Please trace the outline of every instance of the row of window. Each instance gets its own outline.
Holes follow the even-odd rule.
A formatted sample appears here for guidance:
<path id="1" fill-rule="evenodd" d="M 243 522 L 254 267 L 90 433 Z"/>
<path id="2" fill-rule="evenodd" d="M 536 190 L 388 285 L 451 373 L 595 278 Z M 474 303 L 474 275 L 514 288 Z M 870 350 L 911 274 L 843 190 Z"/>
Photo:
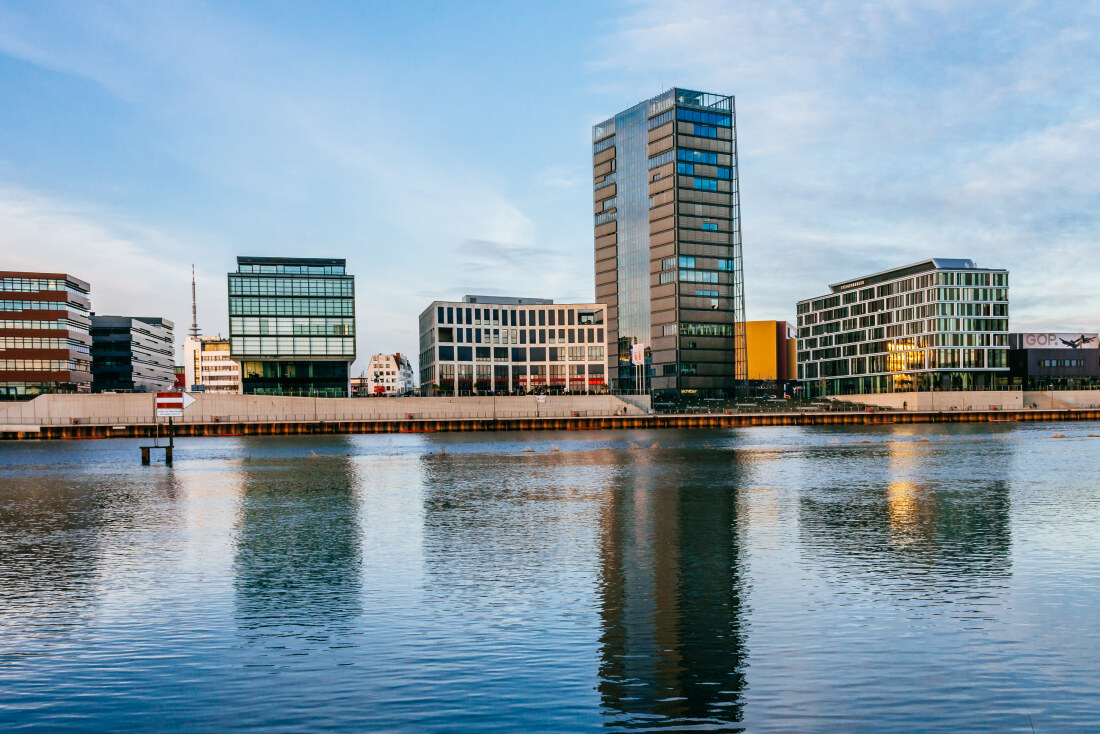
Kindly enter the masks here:
<path id="1" fill-rule="evenodd" d="M 231 275 L 229 279 L 229 294 L 248 296 L 298 296 L 321 297 L 354 297 L 354 286 L 351 278 L 250 278 Z"/>
<path id="2" fill-rule="evenodd" d="M 230 297 L 229 302 L 229 316 L 248 316 L 252 315 L 283 316 L 354 316 L 354 299 L 292 298 L 260 298 Z"/>
<path id="3" fill-rule="evenodd" d="M 24 337 L 0 337 L 0 349 L 67 349 L 85 353 L 89 352 L 88 346 L 81 342 L 64 338 Z"/>
<path id="4" fill-rule="evenodd" d="M 0 320 L 0 329 L 27 329 L 58 330 L 73 331 L 86 334 L 88 331 L 88 327 L 67 319 L 48 320 L 47 321 L 35 320 Z"/>
<path id="5" fill-rule="evenodd" d="M 71 308 L 79 311 L 84 309 L 72 306 L 63 302 L 55 301 L 37 301 L 15 300 L 0 300 L 0 311 L 42 310 L 67 310 Z"/>
<path id="6" fill-rule="evenodd" d="M 253 337 L 231 336 L 231 352 L 236 356 L 242 355 L 269 356 L 291 355 L 298 356 L 342 356 L 355 357 L 355 344 L 353 338 L 335 337 Z"/>
<path id="7" fill-rule="evenodd" d="M 682 175 L 693 176 L 697 175 L 695 171 L 695 164 L 691 163 L 685 163 L 681 162 L 677 164 L 677 173 Z M 720 167 L 716 166 L 716 172 L 715 177 L 718 179 L 729 180 L 731 176 L 730 168 L 726 167 Z"/>
<path id="8" fill-rule="evenodd" d="M 964 349 L 960 350 L 938 350 L 918 351 L 887 355 L 806 363 L 799 365 L 800 379 L 810 379 L 875 374 L 894 374 L 917 370 L 962 369 L 1003 369 L 1007 367 L 1007 352 L 1003 350 Z"/>
<path id="9" fill-rule="evenodd" d="M 500 362 L 504 361 L 517 362 L 552 362 L 567 361 L 571 362 L 602 361 L 605 355 L 604 346 L 574 347 L 500 347 L 438 346 L 438 358 L 440 362 L 487 362 L 491 361 Z"/>
<path id="10" fill-rule="evenodd" d="M 87 292 L 68 285 L 65 280 L 30 278 L 6 277 L 0 279 L 0 292 L 27 292 L 64 291 L 71 295 L 87 297 Z"/>
<path id="11" fill-rule="evenodd" d="M 922 290 L 937 286 L 986 287 L 1006 289 L 1008 285 L 1008 274 L 1004 272 L 963 272 L 947 271 L 926 274 L 915 278 L 908 278 L 858 290 L 853 289 L 843 293 L 799 303 L 796 311 L 800 314 L 829 309 L 845 304 L 851 304 L 857 301 L 866 301 L 877 297 L 882 298 L 915 290 Z M 979 300 L 973 299 L 943 298 L 939 300 Z M 1003 291 L 1006 297 L 986 300 L 1007 300 L 1007 291 Z"/>
<path id="12" fill-rule="evenodd" d="M 1084 360 L 1078 359 L 1046 359 L 1044 360 L 1039 360 L 1038 366 L 1043 367 L 1084 367 Z"/>
<path id="13" fill-rule="evenodd" d="M 545 382 L 548 375 L 551 381 L 564 380 L 567 374 L 565 365 L 500 365 L 495 366 L 485 365 L 476 365 L 476 375 L 478 380 L 492 380 L 507 381 L 510 375 L 513 380 L 522 379 L 525 383 L 530 376 L 532 382 Z M 475 373 L 475 365 L 465 364 L 439 364 L 439 377 L 443 381 L 464 381 L 473 380 Z M 603 364 L 577 364 L 568 366 L 569 378 L 583 378 L 587 375 L 598 378 L 597 382 L 602 382 L 602 377 L 606 372 Z M 433 381 L 434 368 L 426 371 L 427 382 Z"/>
<path id="14" fill-rule="evenodd" d="M 336 264 L 328 265 L 267 264 L 239 264 L 237 272 L 245 274 L 277 274 L 330 275 L 345 275 L 345 266 Z"/>
<path id="15" fill-rule="evenodd" d="M 724 127 L 731 127 L 731 120 L 730 116 L 721 114 L 678 108 L 677 111 L 677 119 L 684 121 Z"/>
<path id="16" fill-rule="evenodd" d="M 603 310 L 581 310 L 570 308 L 509 309 L 466 307 L 453 307 L 437 306 L 437 324 L 491 325 L 516 326 L 540 326 L 591 325 L 603 323 Z"/>
<path id="17" fill-rule="evenodd" d="M 230 322 L 230 334 L 235 335 L 306 335 L 329 336 L 354 336 L 354 319 L 293 317 L 274 318 L 264 317 L 231 317 Z"/>
<path id="18" fill-rule="evenodd" d="M 9 359 L 0 361 L 0 370 L 45 371 L 53 372 L 66 371 L 89 371 L 89 362 L 80 360 L 32 360 Z"/>
<path id="19" fill-rule="evenodd" d="M 439 343 L 496 344 L 510 344 L 562 343 L 603 343 L 604 329 L 598 327 L 584 329 L 580 328 L 538 329 L 480 329 L 445 327 L 438 327 L 438 339 Z"/>
<path id="20" fill-rule="evenodd" d="M 680 325 L 680 334 L 688 336 L 734 337 L 734 324 L 710 323 L 696 323 L 682 322 Z"/>

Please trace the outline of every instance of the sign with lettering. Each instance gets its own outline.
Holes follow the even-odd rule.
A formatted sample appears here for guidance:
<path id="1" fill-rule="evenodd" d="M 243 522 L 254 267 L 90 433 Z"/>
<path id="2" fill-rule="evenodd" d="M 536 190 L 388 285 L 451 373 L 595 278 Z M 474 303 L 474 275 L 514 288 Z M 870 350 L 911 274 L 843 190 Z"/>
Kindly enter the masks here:
<path id="1" fill-rule="evenodd" d="M 1097 333 L 1026 333 L 1021 335 L 1023 348 L 1054 348 L 1077 349 L 1083 348 L 1096 349 L 1100 346 Z"/>
<path id="2" fill-rule="evenodd" d="M 186 393 L 180 392 L 158 392 L 155 396 L 155 413 L 156 417 L 183 417 L 183 410 L 187 407 L 195 402 L 195 399 Z"/>

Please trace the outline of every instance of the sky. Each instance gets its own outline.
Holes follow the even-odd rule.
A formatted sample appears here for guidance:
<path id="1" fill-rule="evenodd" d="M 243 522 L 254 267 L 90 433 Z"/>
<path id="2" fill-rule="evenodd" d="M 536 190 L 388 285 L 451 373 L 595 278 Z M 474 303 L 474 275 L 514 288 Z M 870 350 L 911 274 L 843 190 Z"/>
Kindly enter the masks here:
<path id="1" fill-rule="evenodd" d="M 180 343 L 190 323 L 190 266 L 196 270 L 199 326 L 207 336 L 228 331 L 226 276 L 238 255 L 344 257 L 357 282 L 357 375 L 376 352 L 419 354 L 417 316 L 432 300 L 456 300 L 467 294 L 514 295 L 587 303 L 594 296 L 590 126 L 674 85 L 736 97 L 747 318 L 794 320 L 795 301 L 827 293 L 829 283 L 933 257 L 965 257 L 1010 271 L 1012 330 L 1096 331 L 1100 320 L 1100 4 L 1085 2 L 728 2 L 683 0 L 592 2 L 15 2 L 0 0 L 0 269 L 65 271 L 90 282 L 95 312 L 173 319 Z"/>

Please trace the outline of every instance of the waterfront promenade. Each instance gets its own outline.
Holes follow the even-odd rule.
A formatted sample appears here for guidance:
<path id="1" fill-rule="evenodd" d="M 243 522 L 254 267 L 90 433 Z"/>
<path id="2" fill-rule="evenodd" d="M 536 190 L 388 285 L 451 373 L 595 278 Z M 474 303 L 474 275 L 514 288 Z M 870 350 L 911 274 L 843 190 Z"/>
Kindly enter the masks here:
<path id="1" fill-rule="evenodd" d="M 487 431 L 701 428 L 730 428 L 752 426 L 875 425 L 879 424 L 1067 421 L 1100 420 L 1100 392 L 1062 393 L 1060 397 L 1016 392 L 1009 407 L 990 403 L 989 393 L 948 393 L 933 410 L 915 399 L 911 410 L 820 402 L 794 410 L 730 410 L 682 413 L 651 413 L 649 396 L 586 395 L 503 397 L 337 399 L 231 395 L 197 395 L 194 404 L 172 423 L 176 436 L 206 436 Z M 29 402 L 0 404 L 0 439 L 128 438 L 166 435 L 168 421 L 154 419 L 151 394 L 106 394 L 102 395 L 46 395 Z"/>

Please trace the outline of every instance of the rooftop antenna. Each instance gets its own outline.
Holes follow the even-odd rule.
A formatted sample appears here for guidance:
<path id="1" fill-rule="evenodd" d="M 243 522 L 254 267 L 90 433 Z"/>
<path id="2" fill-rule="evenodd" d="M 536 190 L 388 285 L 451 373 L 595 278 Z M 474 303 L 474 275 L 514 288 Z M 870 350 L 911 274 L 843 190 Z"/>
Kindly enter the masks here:
<path id="1" fill-rule="evenodd" d="M 194 265 L 192 263 L 192 324 L 189 331 L 189 335 L 191 339 L 198 340 L 200 337 L 200 332 L 197 323 L 196 292 Z"/>

